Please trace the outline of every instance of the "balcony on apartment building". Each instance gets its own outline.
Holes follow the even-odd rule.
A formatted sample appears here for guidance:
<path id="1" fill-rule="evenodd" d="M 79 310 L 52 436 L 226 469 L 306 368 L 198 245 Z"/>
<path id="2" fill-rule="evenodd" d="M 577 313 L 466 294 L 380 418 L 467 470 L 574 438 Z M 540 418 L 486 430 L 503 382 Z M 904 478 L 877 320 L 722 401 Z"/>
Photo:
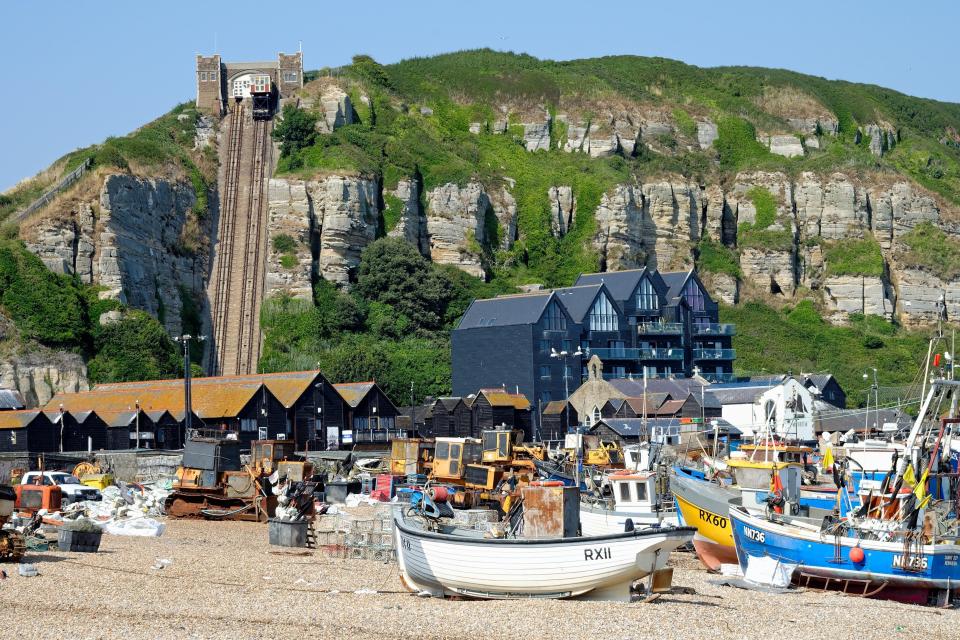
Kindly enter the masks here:
<path id="1" fill-rule="evenodd" d="M 684 356 L 684 350 L 680 348 L 594 348 L 590 349 L 590 355 L 597 355 L 602 361 L 613 360 L 629 360 L 633 361 L 646 360 L 671 360 L 682 361 Z"/>
<path id="2" fill-rule="evenodd" d="M 694 334 L 698 338 L 702 337 L 721 336 L 735 336 L 735 324 L 728 324 L 710 323 L 708 324 L 694 324 L 693 328 Z"/>
<path id="3" fill-rule="evenodd" d="M 701 348 L 693 350 L 693 360 L 709 360 L 713 361 L 724 360 L 734 360 L 736 356 L 734 349 L 720 349 Z"/>

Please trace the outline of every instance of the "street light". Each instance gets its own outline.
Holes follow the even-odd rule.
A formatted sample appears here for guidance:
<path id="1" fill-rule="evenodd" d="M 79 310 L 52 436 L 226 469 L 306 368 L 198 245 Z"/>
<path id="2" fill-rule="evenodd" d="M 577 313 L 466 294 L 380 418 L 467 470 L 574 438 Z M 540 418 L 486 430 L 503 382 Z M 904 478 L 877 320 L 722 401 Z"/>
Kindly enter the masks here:
<path id="1" fill-rule="evenodd" d="M 877 369 L 872 367 L 873 382 L 870 388 L 867 392 L 867 404 L 865 413 L 864 442 L 868 437 L 869 402 L 870 396 L 870 390 L 872 390 L 874 394 L 875 407 L 876 417 L 875 415 L 874 429 L 877 425 L 876 423 L 879 418 L 878 385 L 877 378 Z M 868 380 L 869 376 L 867 372 L 864 372 L 862 376 L 864 380 Z"/>
<path id="2" fill-rule="evenodd" d="M 203 335 L 195 336 L 188 334 L 183 335 L 172 338 L 183 346 L 184 368 L 184 406 L 185 414 L 184 418 L 185 436 L 189 439 L 192 426 L 192 409 L 191 386 L 190 341 L 195 340 L 202 342 L 207 338 Z"/>
<path id="3" fill-rule="evenodd" d="M 573 354 L 563 350 L 558 352 L 555 348 L 551 348 L 550 358 L 555 358 L 562 361 L 564 368 L 563 375 L 565 387 L 565 404 L 568 432 L 570 427 L 569 378 L 567 370 L 568 358 L 572 357 L 579 358 L 584 354 L 579 346 Z M 582 436 L 578 435 L 577 459 L 576 486 L 579 486 L 580 468 L 582 457 Z"/>

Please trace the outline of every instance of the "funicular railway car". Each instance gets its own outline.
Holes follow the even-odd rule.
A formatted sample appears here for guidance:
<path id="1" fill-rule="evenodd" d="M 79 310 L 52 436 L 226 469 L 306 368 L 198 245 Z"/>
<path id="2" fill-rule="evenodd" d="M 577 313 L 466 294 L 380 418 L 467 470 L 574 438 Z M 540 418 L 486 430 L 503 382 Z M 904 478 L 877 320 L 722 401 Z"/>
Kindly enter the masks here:
<path id="1" fill-rule="evenodd" d="M 273 97 L 271 77 L 266 74 L 257 74 L 251 76 L 249 88 L 252 102 L 252 115 L 255 120 L 265 120 L 272 117 Z"/>

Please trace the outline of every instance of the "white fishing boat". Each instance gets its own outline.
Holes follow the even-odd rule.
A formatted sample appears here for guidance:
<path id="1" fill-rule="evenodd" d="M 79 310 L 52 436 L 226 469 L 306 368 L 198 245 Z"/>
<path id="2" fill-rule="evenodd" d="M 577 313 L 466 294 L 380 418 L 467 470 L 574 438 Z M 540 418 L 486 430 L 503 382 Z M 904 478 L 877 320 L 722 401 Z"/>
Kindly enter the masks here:
<path id="1" fill-rule="evenodd" d="M 603 485 L 608 488 L 609 494 L 604 493 L 599 497 L 587 493 L 582 496 L 580 504 L 580 519 L 582 535 L 587 536 L 605 535 L 622 532 L 630 528 L 679 525 L 675 504 L 667 484 L 667 476 L 651 471 L 621 471 L 606 475 Z"/>
<path id="2" fill-rule="evenodd" d="M 461 596 L 486 599 L 537 598 L 580 598 L 594 600 L 629 601 L 631 584 L 665 567 L 671 551 L 691 540 L 695 530 L 691 528 L 648 528 L 604 536 L 532 539 L 518 538 L 489 539 L 476 532 L 437 524 L 427 525 L 424 519 L 414 516 L 404 516 L 399 510 L 395 515 L 395 545 L 402 581 L 409 590 L 438 597 Z"/>

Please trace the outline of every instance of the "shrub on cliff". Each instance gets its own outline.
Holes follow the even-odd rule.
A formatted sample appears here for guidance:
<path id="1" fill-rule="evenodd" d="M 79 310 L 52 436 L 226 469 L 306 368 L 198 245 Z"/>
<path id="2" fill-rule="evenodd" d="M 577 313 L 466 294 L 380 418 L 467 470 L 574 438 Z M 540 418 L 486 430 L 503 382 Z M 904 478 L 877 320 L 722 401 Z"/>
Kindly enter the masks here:
<path id="1" fill-rule="evenodd" d="M 312 146 L 316 138 L 316 125 L 317 117 L 300 108 L 288 104 L 284 107 L 281 119 L 274 128 L 272 136 L 281 143 L 281 155 L 287 157 L 306 147 Z"/>
<path id="2" fill-rule="evenodd" d="M 91 382 L 117 382 L 169 378 L 180 374 L 182 365 L 178 349 L 160 323 L 150 315 L 142 311 L 128 310 L 120 321 L 96 329 L 94 340 L 96 354 L 88 363 L 88 372 Z"/>

